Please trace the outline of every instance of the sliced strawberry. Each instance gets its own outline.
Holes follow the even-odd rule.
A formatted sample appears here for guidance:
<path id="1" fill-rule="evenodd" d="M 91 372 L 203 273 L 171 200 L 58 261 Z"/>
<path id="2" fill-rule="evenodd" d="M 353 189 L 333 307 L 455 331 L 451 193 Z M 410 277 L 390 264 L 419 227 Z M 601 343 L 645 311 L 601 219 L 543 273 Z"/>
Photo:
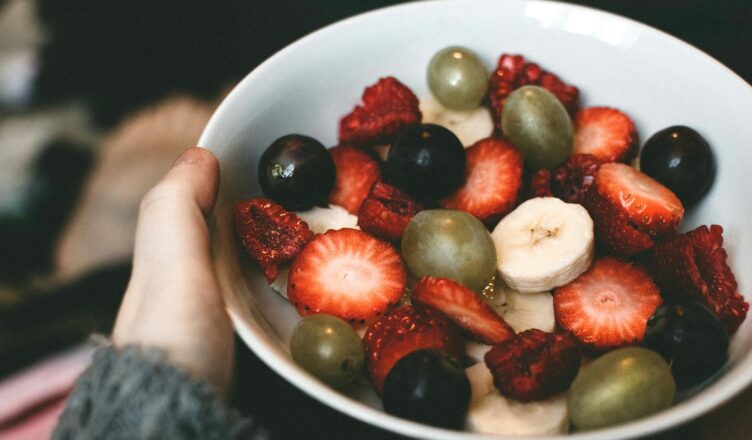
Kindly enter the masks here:
<path id="1" fill-rule="evenodd" d="M 335 185 L 329 197 L 329 203 L 341 206 L 356 216 L 362 203 L 368 195 L 374 183 L 380 179 L 380 170 L 378 162 L 366 152 L 350 146 L 342 145 L 329 149 L 335 165 L 336 173 Z"/>
<path id="2" fill-rule="evenodd" d="M 343 117 L 340 122 L 339 133 L 340 143 L 348 143 L 359 146 L 370 146 L 389 143 L 404 129 L 419 124 L 421 120 L 421 115 L 418 104 L 418 99 L 410 89 L 393 77 L 386 77 L 380 79 L 377 83 L 366 88 L 362 97 L 362 104 L 355 107 L 351 113 Z"/>
<path id="3" fill-rule="evenodd" d="M 514 330 L 486 303 L 473 291 L 468 289 L 460 284 L 449 279 L 429 277 L 425 276 L 418 280 L 412 292 L 411 299 L 415 302 L 435 308 L 444 313 L 458 325 L 466 330 L 483 342 L 491 345 L 498 344 L 514 335 Z"/>
<path id="4" fill-rule="evenodd" d="M 510 398 L 521 401 L 544 400 L 567 389 L 576 376 L 579 368 L 581 358 L 579 345 L 576 339 L 567 333 L 557 334 L 547 333 L 537 329 L 529 329 L 491 348 L 484 356 L 484 361 L 494 377 L 494 384 L 501 394 Z"/>
<path id="5" fill-rule="evenodd" d="M 490 109 L 497 128 L 500 128 L 500 124 L 504 101 L 516 89 L 525 85 L 538 85 L 545 88 L 557 97 L 571 114 L 577 109 L 579 97 L 579 92 L 576 87 L 565 84 L 557 76 L 542 69 L 537 64 L 527 62 L 523 56 L 517 55 L 502 54 L 498 62 L 497 69 L 490 75 L 488 92 L 490 103 Z"/>
<path id="6" fill-rule="evenodd" d="M 723 228 L 717 225 L 701 226 L 685 234 L 676 235 L 657 244 L 650 253 L 651 268 L 657 282 L 665 292 L 673 295 L 694 297 L 705 303 L 720 319 L 730 333 L 734 333 L 745 319 L 749 305 L 737 290 L 737 283 L 734 275 L 726 262 L 727 255 L 723 247 Z"/>
<path id="7" fill-rule="evenodd" d="M 644 337 L 647 320 L 662 302 L 659 290 L 645 270 L 628 262 L 610 257 L 605 257 L 596 261 L 590 269 L 569 284 L 555 289 L 554 294 L 554 308 L 557 323 L 564 329 L 570 332 L 583 343 L 596 349 L 603 350 L 640 343 Z"/>
<path id="8" fill-rule="evenodd" d="M 659 238 L 667 235 L 676 232 L 684 213 L 683 205 L 673 192 L 652 178 L 625 164 L 617 163 L 602 164 L 596 175 L 594 186 L 600 195 L 614 206 L 626 214 L 631 224 L 637 229 L 649 235 L 653 238 Z"/>
<path id="9" fill-rule="evenodd" d="M 591 154 L 603 163 L 612 162 L 629 162 L 636 157 L 638 150 L 638 135 L 634 124 L 628 116 L 619 110 L 607 107 L 591 107 L 579 110 L 575 116 L 574 125 L 574 154 Z"/>
<path id="10" fill-rule="evenodd" d="M 600 162 L 595 156 L 588 154 L 574 154 L 564 163 L 560 165 L 552 171 L 551 186 L 554 195 L 569 203 L 582 203 L 586 192 L 594 182 L 594 177 L 600 166 Z"/>
<path id="11" fill-rule="evenodd" d="M 593 187 L 584 194 L 583 203 L 593 221 L 595 238 L 600 248 L 611 254 L 624 257 L 634 256 L 651 248 L 654 244 L 653 239 L 647 234 L 640 231 L 631 225 L 626 214 L 602 197 Z"/>
<path id="12" fill-rule="evenodd" d="M 424 208 L 398 188 L 378 181 L 372 188 L 368 196 L 361 206 L 358 215 L 358 226 L 364 231 L 394 243 L 399 243 L 403 232 L 409 222 L 416 213 Z"/>
<path id="13" fill-rule="evenodd" d="M 349 322 L 362 324 L 386 312 L 392 306 L 400 300 L 404 292 L 406 281 L 406 273 L 401 257 L 392 246 L 362 231 L 345 228 L 337 230 L 331 230 L 314 238 L 298 255 L 292 263 L 288 280 L 287 291 L 289 300 L 302 316 L 318 313 L 323 313 L 337 316 Z"/>
<path id="14" fill-rule="evenodd" d="M 483 221 L 490 221 L 497 220 L 502 216 L 511 211 L 517 200 L 522 184 L 523 155 L 512 144 L 505 140 L 494 138 L 487 138 L 479 141 L 466 150 L 466 174 L 465 183 L 453 194 L 440 202 L 442 207 L 467 211 Z"/>
<path id="15" fill-rule="evenodd" d="M 426 349 L 443 350 L 451 356 L 460 361 L 464 358 L 464 343 L 460 329 L 444 315 L 438 311 L 427 307 L 417 305 L 401 307 L 392 311 L 370 325 L 363 338 L 367 367 L 373 386 L 377 393 L 381 392 L 383 382 L 393 365 L 404 356 L 417 350 Z"/>
<path id="16" fill-rule="evenodd" d="M 308 225 L 295 214 L 287 210 L 272 200 L 261 198 L 255 198 L 238 203 L 235 207 L 234 212 L 236 232 L 248 255 L 256 261 L 262 268 L 267 279 L 270 283 L 276 279 L 279 266 L 289 263 L 313 237 L 313 233 L 309 230 Z"/>

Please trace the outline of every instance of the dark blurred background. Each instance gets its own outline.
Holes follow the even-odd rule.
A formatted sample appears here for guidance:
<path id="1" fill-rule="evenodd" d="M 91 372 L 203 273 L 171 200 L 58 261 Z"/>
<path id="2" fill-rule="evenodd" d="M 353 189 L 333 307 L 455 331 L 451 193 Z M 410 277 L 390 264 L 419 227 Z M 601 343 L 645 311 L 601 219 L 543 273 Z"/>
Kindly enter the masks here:
<path id="1" fill-rule="evenodd" d="M 54 353 L 82 342 L 90 332 L 108 333 L 130 272 L 129 257 L 138 200 L 183 148 L 193 144 L 222 94 L 263 60 L 292 41 L 331 22 L 363 11 L 400 2 L 376 0 L 0 0 L 0 379 Z M 748 81 L 752 81 L 752 0 L 586 0 L 574 2 L 621 14 L 663 30 L 707 52 Z M 283 438 L 311 438 L 311 432 L 325 433 L 330 438 L 382 438 L 390 436 L 325 408 L 292 387 L 256 359 L 242 344 L 238 344 L 238 390 L 235 403 L 243 410 L 254 414 Z M 697 426 L 691 424 L 670 438 L 693 438 Z M 290 406 L 308 416 L 289 424 Z"/>

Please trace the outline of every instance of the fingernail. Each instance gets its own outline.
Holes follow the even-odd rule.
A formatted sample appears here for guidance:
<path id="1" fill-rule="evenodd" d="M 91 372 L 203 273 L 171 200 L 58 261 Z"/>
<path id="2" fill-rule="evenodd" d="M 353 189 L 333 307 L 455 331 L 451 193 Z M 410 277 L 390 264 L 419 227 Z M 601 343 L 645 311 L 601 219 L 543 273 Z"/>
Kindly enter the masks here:
<path id="1" fill-rule="evenodd" d="M 194 164 L 201 162 L 205 153 L 205 149 L 198 147 L 190 147 L 182 152 L 176 159 L 173 164 L 172 167 L 185 163 L 189 163 Z"/>

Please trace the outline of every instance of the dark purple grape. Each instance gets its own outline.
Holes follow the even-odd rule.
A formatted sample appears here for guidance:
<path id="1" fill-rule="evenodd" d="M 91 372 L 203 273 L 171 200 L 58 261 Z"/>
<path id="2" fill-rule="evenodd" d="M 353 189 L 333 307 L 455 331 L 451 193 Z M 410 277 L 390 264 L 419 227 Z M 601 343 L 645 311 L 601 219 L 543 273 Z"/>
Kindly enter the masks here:
<path id="1" fill-rule="evenodd" d="M 451 131 L 441 126 L 433 124 L 423 124 L 404 132 L 396 139 L 389 152 L 385 166 L 385 177 L 388 182 L 402 189 L 417 199 L 424 201 L 438 200 L 452 193 L 464 182 L 466 157 L 463 145 Z"/>
<path id="2" fill-rule="evenodd" d="M 443 352 L 434 350 L 418 350 L 403 357 L 392 367 L 385 379 L 382 395 L 384 409 L 387 413 L 422 423 L 445 428 L 459 430 L 463 429 L 471 395 L 470 383 L 461 365 Z"/>
<path id="3" fill-rule="evenodd" d="M 693 300 L 682 300 L 672 299 L 658 307 L 647 323 L 644 346 L 660 353 L 669 364 L 676 382 L 680 388 L 686 389 L 703 382 L 715 374 L 726 362 L 729 343 L 729 337 L 722 323 L 707 307 Z"/>
<path id="4" fill-rule="evenodd" d="M 641 171 L 656 179 L 675 193 L 684 205 L 688 206 L 698 201 L 708 190 L 715 176 L 715 159 L 709 144 L 698 132 L 691 128 L 684 126 L 671 126 L 656 133 L 646 141 L 640 156 L 640 165 Z"/>
<path id="5" fill-rule="evenodd" d="M 291 134 L 279 138 L 273 142 L 261 156 L 258 167 L 259 182 L 265 195 L 289 210 L 305 210 L 317 205 L 325 205 L 335 182 L 335 167 L 329 151 L 318 141 L 310 137 L 297 134 Z"/>

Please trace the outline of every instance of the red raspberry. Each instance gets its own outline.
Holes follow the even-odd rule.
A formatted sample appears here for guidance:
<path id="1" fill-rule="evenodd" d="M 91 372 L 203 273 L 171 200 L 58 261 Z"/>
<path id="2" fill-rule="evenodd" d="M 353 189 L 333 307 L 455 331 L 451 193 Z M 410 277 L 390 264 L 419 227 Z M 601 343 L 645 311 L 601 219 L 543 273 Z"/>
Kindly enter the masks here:
<path id="1" fill-rule="evenodd" d="M 387 143 L 391 143 L 400 132 L 409 127 L 419 124 L 421 120 L 421 115 L 417 98 L 410 89 L 393 77 L 382 78 L 375 84 L 366 88 L 362 97 L 363 104 L 355 107 L 351 113 L 343 117 L 340 122 L 339 135 L 340 143 L 347 143 L 362 147 Z"/>
<path id="2" fill-rule="evenodd" d="M 495 385 L 502 395 L 521 401 L 543 400 L 567 389 L 576 376 L 580 363 L 580 350 L 576 339 L 567 333 L 559 334 L 547 333 L 537 329 L 529 329 L 500 343 L 487 352 L 484 359 L 493 376 Z"/>
<path id="3" fill-rule="evenodd" d="M 530 183 L 529 198 L 544 197 L 552 197 L 553 195 L 551 187 L 551 182 L 552 178 L 550 169 L 543 168 L 538 170 L 532 177 Z"/>
<path id="4" fill-rule="evenodd" d="M 398 188 L 378 181 L 371 189 L 369 194 L 360 207 L 358 218 L 358 226 L 364 231 L 394 243 L 399 243 L 403 232 L 409 222 L 423 207 Z"/>
<path id="5" fill-rule="evenodd" d="M 248 255 L 252 258 L 261 266 L 268 281 L 272 282 L 276 279 L 280 265 L 289 264 L 292 260 L 313 237 L 313 233 L 309 230 L 308 225 L 295 214 L 286 210 L 280 205 L 271 200 L 263 198 L 254 198 L 237 204 L 234 210 L 236 231 Z"/>
<path id="6" fill-rule="evenodd" d="M 576 87 L 565 84 L 554 74 L 544 71 L 536 63 L 526 63 L 524 56 L 518 55 L 502 54 L 499 59 L 497 68 L 491 75 L 489 82 L 489 90 L 490 108 L 496 127 L 500 128 L 501 117 L 504 101 L 514 90 L 525 85 L 539 85 L 552 93 L 559 99 L 570 114 L 574 113 L 577 109 L 579 97 L 579 92 Z"/>
<path id="7" fill-rule="evenodd" d="M 723 247 L 723 228 L 717 225 L 705 226 L 703 225 L 685 234 L 680 234 L 659 242 L 650 253 L 650 264 L 656 281 L 665 293 L 696 298 L 705 303 L 720 319 L 725 325 L 729 333 L 734 333 L 745 319 L 749 306 L 737 290 L 737 283 L 734 275 L 726 262 L 727 254 Z"/>
<path id="8" fill-rule="evenodd" d="M 595 156 L 588 154 L 576 154 L 571 156 L 569 160 L 552 171 L 552 191 L 554 195 L 569 203 L 582 203 L 585 194 L 594 181 L 594 177 L 600 166 L 600 162 Z"/>

